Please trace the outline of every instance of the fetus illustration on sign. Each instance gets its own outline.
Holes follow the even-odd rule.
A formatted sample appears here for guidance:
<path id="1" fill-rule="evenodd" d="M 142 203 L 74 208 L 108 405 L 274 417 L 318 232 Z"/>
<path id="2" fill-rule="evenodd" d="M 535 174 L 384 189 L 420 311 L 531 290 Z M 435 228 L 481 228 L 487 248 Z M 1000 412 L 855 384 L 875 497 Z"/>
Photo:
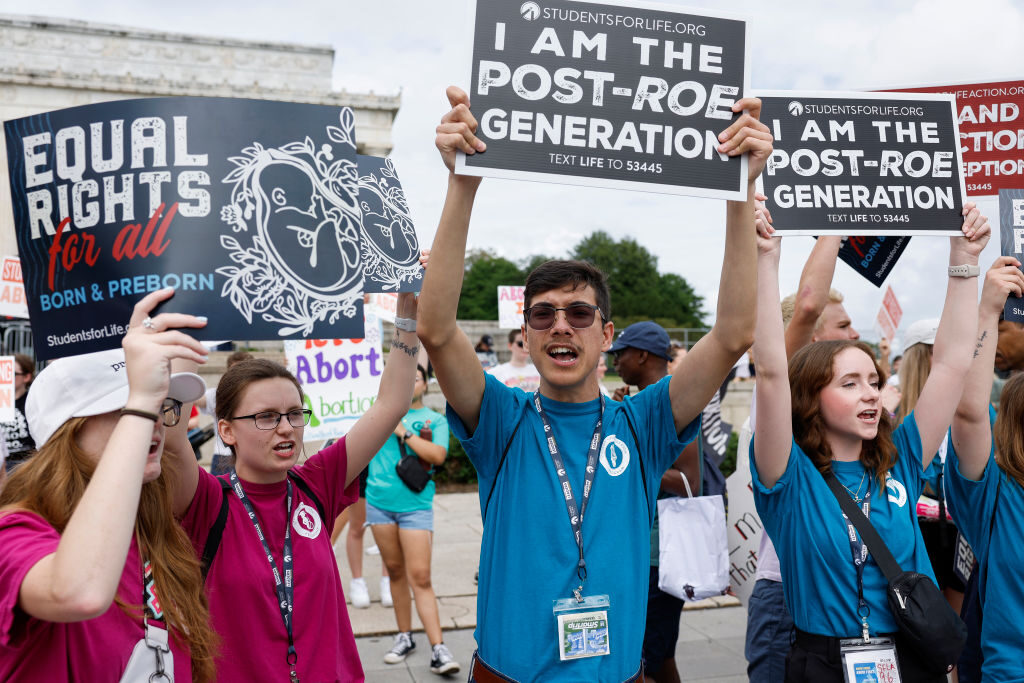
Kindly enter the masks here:
<path id="1" fill-rule="evenodd" d="M 353 160 L 355 145 L 354 118 L 350 108 L 340 109 L 339 126 L 326 126 L 327 137 L 332 143 L 316 144 L 311 137 L 270 148 L 256 141 L 228 161 L 235 166 L 222 182 L 232 185 L 230 204 L 222 207 L 221 218 L 232 230 L 221 235 L 220 242 L 234 264 L 216 269 L 227 278 L 221 292 L 251 324 L 255 315 L 278 326 L 279 335 L 310 334 L 318 321 L 336 322 L 340 316 L 355 317 L 362 297 L 363 269 L 360 248 L 361 212 L 356 200 L 359 195 L 358 166 Z M 335 159 L 334 147 L 349 147 Z"/>
<path id="2" fill-rule="evenodd" d="M 378 292 L 418 291 L 422 280 L 422 270 L 419 265 L 419 245 L 404 192 L 399 181 L 397 172 L 390 158 L 359 155 L 359 202 L 362 215 L 362 238 L 360 249 L 365 278 L 365 292 Z"/>

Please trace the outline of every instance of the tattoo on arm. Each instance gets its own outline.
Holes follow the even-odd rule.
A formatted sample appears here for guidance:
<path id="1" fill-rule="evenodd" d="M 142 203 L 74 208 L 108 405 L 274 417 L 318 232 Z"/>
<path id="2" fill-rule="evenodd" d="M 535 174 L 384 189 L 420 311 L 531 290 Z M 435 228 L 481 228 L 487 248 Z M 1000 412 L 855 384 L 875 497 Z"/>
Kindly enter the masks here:
<path id="1" fill-rule="evenodd" d="M 984 341 L 987 336 L 987 330 L 983 330 L 980 336 L 979 336 L 973 356 L 974 358 L 978 357 L 983 346 Z"/>
<path id="2" fill-rule="evenodd" d="M 401 350 L 409 356 L 412 357 L 416 357 L 418 353 L 419 345 L 411 347 L 399 340 L 397 333 L 392 341 L 391 348 Z"/>

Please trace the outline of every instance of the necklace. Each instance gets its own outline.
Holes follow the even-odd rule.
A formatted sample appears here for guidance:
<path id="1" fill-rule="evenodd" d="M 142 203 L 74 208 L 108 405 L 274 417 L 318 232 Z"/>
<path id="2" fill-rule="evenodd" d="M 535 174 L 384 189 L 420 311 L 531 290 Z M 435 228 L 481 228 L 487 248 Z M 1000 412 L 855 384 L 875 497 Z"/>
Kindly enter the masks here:
<path id="1" fill-rule="evenodd" d="M 861 494 L 861 489 L 863 486 L 866 476 L 866 468 L 862 473 L 862 477 L 858 485 L 857 493 L 855 493 L 848 487 L 840 482 L 847 491 L 858 505 L 862 502 L 863 498 Z"/>

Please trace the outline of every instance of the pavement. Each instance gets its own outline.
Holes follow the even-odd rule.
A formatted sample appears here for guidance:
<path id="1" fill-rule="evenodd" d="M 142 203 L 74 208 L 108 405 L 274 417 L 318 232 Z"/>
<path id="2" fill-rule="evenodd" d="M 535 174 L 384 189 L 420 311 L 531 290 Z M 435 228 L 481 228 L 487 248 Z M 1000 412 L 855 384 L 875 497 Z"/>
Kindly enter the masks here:
<path id="1" fill-rule="evenodd" d="M 435 512 L 432 575 L 445 642 L 464 670 L 450 680 L 464 680 L 475 645 L 473 630 L 476 625 L 476 585 L 473 580 L 478 560 L 482 530 L 477 493 L 439 493 L 435 498 Z M 743 646 L 747 612 L 734 597 L 721 597 L 687 605 L 682 615 L 676 659 L 682 680 L 724 683 L 746 682 Z M 370 608 L 356 610 L 350 606 L 349 613 L 368 683 L 431 681 L 441 679 L 429 671 L 430 647 L 414 609 L 413 618 L 414 640 L 417 646 L 404 663 L 396 665 L 383 664 L 382 657 L 391 646 L 396 627 L 393 609 L 381 607 L 379 599 L 381 569 L 380 556 L 366 553 L 373 545 L 372 534 L 368 529 L 364 539 L 364 574 L 372 600 Z M 344 532 L 335 546 L 344 589 L 348 594 L 351 574 L 344 554 Z"/>

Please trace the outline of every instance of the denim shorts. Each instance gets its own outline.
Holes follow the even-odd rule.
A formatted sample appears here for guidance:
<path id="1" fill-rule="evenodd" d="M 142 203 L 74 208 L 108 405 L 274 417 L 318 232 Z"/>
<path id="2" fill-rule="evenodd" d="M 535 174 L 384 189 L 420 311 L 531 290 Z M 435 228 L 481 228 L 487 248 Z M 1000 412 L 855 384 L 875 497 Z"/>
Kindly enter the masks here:
<path id="1" fill-rule="evenodd" d="M 400 529 L 424 530 L 433 531 L 433 509 L 416 510 L 409 512 L 393 512 L 380 509 L 367 502 L 366 507 L 366 526 L 382 524 L 397 524 Z"/>

